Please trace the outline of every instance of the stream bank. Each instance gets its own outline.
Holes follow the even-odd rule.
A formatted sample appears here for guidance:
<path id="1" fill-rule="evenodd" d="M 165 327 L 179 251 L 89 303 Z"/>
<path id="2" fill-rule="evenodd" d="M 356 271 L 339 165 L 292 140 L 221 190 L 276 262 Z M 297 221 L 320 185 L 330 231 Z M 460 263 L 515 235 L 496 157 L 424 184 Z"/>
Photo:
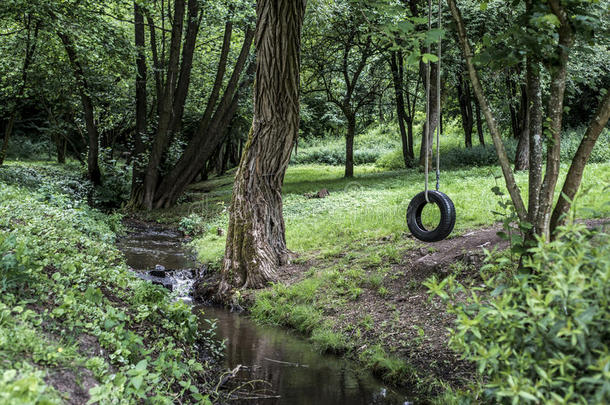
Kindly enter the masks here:
<path id="1" fill-rule="evenodd" d="M 331 355 L 323 355 L 303 339 L 280 327 L 262 326 L 243 315 L 221 308 L 198 305 L 192 309 L 198 315 L 203 326 L 215 324 L 217 338 L 225 342 L 224 368 L 232 371 L 233 383 L 240 395 L 231 403 L 258 404 L 346 404 L 385 404 L 392 405 L 418 403 L 412 395 L 384 384 L 367 371 L 362 370 L 358 363 Z M 142 278 L 176 291 L 175 298 L 190 302 L 188 292 L 195 278 L 201 275 L 193 256 L 188 253 L 182 245 L 184 239 L 181 233 L 167 228 L 145 224 L 129 223 L 129 233 L 118 243 L 130 267 Z M 250 387 L 249 381 L 257 381 Z"/>

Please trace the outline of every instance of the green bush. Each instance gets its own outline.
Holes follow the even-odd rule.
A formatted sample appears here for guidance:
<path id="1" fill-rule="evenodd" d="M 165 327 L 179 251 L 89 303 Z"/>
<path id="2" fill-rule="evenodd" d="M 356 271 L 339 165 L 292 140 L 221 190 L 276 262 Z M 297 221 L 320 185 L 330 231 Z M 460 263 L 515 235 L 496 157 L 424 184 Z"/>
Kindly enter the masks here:
<path id="1" fill-rule="evenodd" d="M 570 162 L 575 154 L 586 130 L 584 127 L 566 131 L 562 134 L 561 149 L 561 161 L 566 162 Z M 610 131 L 606 128 L 600 135 L 588 161 L 590 163 L 598 163 L 610 161 Z"/>
<path id="2" fill-rule="evenodd" d="M 399 133 L 396 124 L 382 124 L 370 128 L 355 137 L 354 142 L 354 161 L 355 165 L 374 163 L 383 155 L 400 146 L 400 142 Z M 345 139 L 342 137 L 329 137 L 324 139 L 302 140 L 299 144 L 298 153 L 292 155 L 291 164 L 312 164 L 345 165 Z"/>
<path id="3" fill-rule="evenodd" d="M 9 159 L 30 161 L 33 160 L 44 160 L 53 158 L 56 154 L 55 146 L 51 140 L 47 138 L 34 139 L 24 136 L 14 136 L 10 139 L 7 152 L 7 156 Z"/>
<path id="4" fill-rule="evenodd" d="M 480 167 L 497 165 L 498 161 L 496 151 L 493 145 L 477 145 L 469 148 L 461 147 L 455 147 L 441 154 L 441 168 L 447 168 L 473 167 Z M 513 162 L 517 144 L 513 138 L 504 141 L 509 159 Z"/>
<path id="5" fill-rule="evenodd" d="M 397 170 L 405 168 L 405 164 L 403 154 L 401 149 L 396 149 L 392 151 L 381 156 L 375 163 L 377 167 L 388 170 Z"/>
<path id="6" fill-rule="evenodd" d="M 129 167 L 116 160 L 111 158 L 110 150 L 104 150 L 100 162 L 100 167 L 102 175 L 102 182 L 101 186 L 95 188 L 93 195 L 93 202 L 97 207 L 110 208 L 119 208 L 129 199 L 131 188 L 131 176 L 132 172 Z"/>
<path id="7" fill-rule="evenodd" d="M 451 345 L 468 359 L 476 363 L 486 382 L 481 393 L 494 403 L 513 403 L 600 404 L 610 402 L 610 246 L 607 232 L 587 230 L 584 225 L 571 225 L 560 230 L 557 240 L 550 243 L 540 242 L 525 263 L 532 271 L 502 274 L 485 279 L 485 288 L 476 289 L 469 299 L 464 302 L 464 289 L 450 277 L 440 282 L 433 280 L 426 283 L 432 292 L 447 300 L 449 311 L 457 316 L 456 329 L 451 332 Z"/>

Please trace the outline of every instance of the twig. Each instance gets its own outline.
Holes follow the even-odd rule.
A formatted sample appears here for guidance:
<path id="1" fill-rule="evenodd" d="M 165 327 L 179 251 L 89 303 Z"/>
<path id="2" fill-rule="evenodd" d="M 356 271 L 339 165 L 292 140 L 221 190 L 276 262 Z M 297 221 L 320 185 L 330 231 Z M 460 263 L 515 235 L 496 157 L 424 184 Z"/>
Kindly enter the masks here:
<path id="1" fill-rule="evenodd" d="M 294 363 L 284 361 L 276 360 L 265 357 L 264 359 L 268 361 L 277 363 L 282 364 L 288 365 L 296 367 L 304 367 L 308 368 L 309 366 L 304 364 Z"/>

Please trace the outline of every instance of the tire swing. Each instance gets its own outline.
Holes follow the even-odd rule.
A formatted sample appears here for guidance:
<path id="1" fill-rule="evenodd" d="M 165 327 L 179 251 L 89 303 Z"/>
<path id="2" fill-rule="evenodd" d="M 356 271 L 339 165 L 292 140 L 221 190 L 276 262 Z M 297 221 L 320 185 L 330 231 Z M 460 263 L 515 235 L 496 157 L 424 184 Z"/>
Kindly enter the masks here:
<path id="1" fill-rule="evenodd" d="M 440 131 L 441 109 L 440 97 L 441 51 L 441 39 L 439 38 L 437 55 L 438 59 L 437 79 L 437 117 L 436 140 L 436 190 L 429 190 L 429 148 L 430 108 L 430 60 L 427 64 L 426 75 L 426 107 L 425 166 L 425 190 L 414 197 L 409 204 L 406 216 L 408 228 L 416 239 L 426 242 L 436 242 L 445 239 L 453 230 L 456 219 L 456 212 L 452 200 L 445 194 L 439 191 L 440 183 Z M 436 228 L 429 230 L 425 227 L 422 221 L 422 211 L 427 204 L 434 204 L 440 209 L 440 220 Z M 432 8 L 431 0 L 428 0 L 428 31 L 431 32 Z M 438 9 L 438 28 L 442 30 L 441 11 L 441 1 L 439 0 Z M 427 53 L 430 54 L 430 44 L 428 44 Z"/>

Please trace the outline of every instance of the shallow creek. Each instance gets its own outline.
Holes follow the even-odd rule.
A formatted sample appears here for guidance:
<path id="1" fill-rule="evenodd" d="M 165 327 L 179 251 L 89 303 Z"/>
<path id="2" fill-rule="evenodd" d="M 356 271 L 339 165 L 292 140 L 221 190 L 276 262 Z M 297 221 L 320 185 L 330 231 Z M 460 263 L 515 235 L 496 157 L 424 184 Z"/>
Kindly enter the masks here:
<path id="1" fill-rule="evenodd" d="M 203 323 L 207 319 L 216 320 L 218 338 L 225 341 L 225 367 L 233 370 L 239 365 L 243 366 L 237 375 L 242 381 L 261 380 L 268 382 L 264 394 L 252 395 L 255 399 L 243 399 L 232 403 L 241 404 L 340 405 L 377 404 L 412 404 L 410 396 L 385 386 L 371 374 L 362 370 L 356 363 L 334 356 L 320 354 L 305 340 L 281 328 L 258 325 L 245 316 L 223 309 L 198 305 L 193 307 L 201 316 Z M 119 241 L 119 246 L 126 256 L 127 263 L 134 272 L 146 280 L 163 285 L 176 293 L 176 298 L 191 302 L 190 291 L 194 280 L 199 274 L 198 266 L 194 257 L 182 245 L 182 235 L 178 232 L 157 227 L 132 225 L 128 234 Z"/>

